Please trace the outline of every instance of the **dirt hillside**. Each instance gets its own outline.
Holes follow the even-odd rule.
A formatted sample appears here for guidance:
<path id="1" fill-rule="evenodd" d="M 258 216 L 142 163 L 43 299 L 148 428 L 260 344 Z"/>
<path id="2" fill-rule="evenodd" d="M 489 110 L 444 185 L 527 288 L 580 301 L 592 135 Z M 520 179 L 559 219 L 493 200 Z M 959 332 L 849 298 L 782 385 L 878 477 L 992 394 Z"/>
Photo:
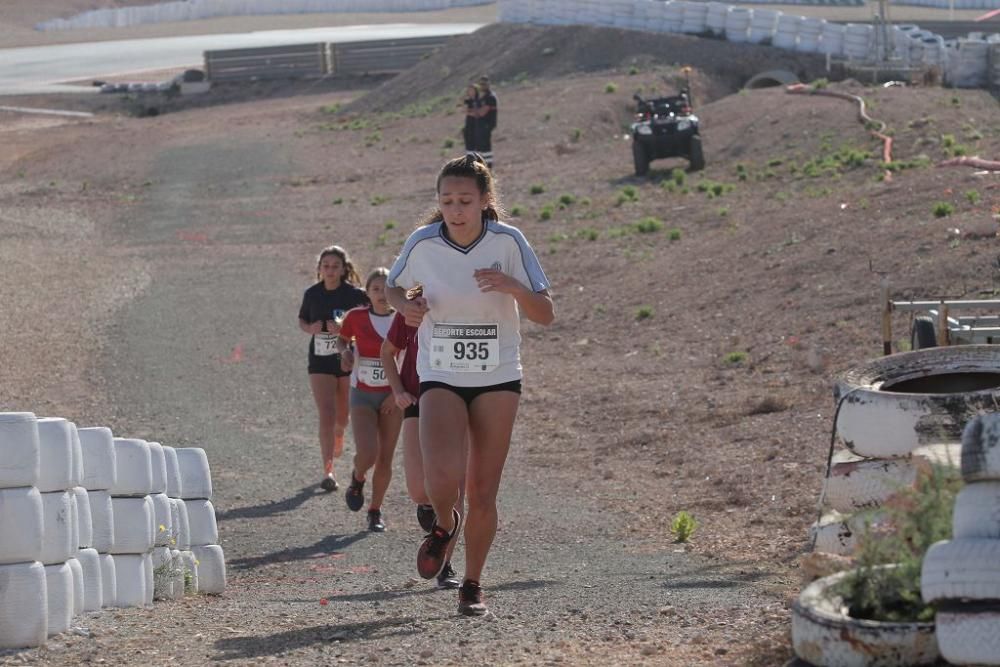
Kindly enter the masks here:
<path id="1" fill-rule="evenodd" d="M 352 104 L 352 113 L 330 113 L 356 97 L 347 92 L 238 103 L 141 119 L 107 114 L 83 122 L 15 121 L 0 126 L 7 150 L 0 158 L 0 278 L 15 306 L 0 309 L 0 339 L 19 350 L 0 366 L 0 409 L 31 409 L 170 443 L 206 445 L 218 476 L 216 506 L 232 575 L 227 595 L 86 618 L 89 636 L 69 635 L 43 650 L 0 655 L 1 662 L 41 664 L 203 664 L 209 661 L 374 664 L 632 664 L 774 666 L 790 659 L 788 603 L 799 587 L 797 567 L 820 489 L 832 414 L 831 383 L 837 371 L 880 354 L 876 270 L 889 272 L 897 296 L 995 295 L 1000 286 L 996 257 L 1000 177 L 933 165 L 955 153 L 1000 157 L 997 101 L 985 92 L 831 84 L 832 89 L 861 94 L 894 136 L 899 169 L 887 180 L 874 142 L 848 102 L 769 89 L 720 95 L 733 85 L 711 50 L 689 60 L 700 83 L 707 169 L 689 174 L 682 160 L 654 162 L 650 178 L 634 178 L 626 133 L 634 91 L 664 90 L 679 69 L 612 50 L 602 71 L 575 71 L 572 60 L 527 71 L 516 56 L 454 50 Z M 525 393 L 501 499 L 501 525 L 487 591 L 495 622 L 457 623 L 450 599 L 410 580 L 416 529 L 400 485 L 387 502 L 392 529 L 381 540 L 365 534 L 340 497 L 315 496 L 314 413 L 304 374 L 304 340 L 293 324 L 301 290 L 311 282 L 316 249 L 335 241 L 347 245 L 362 269 L 390 264 L 418 217 L 433 201 L 433 177 L 443 160 L 460 152 L 458 101 L 436 98 L 482 70 L 494 74 L 502 107 L 494 144 L 503 203 L 537 251 L 553 284 L 558 320 L 549 329 L 525 325 Z M 565 31 L 527 28 L 503 33 L 515 46 L 572 50 Z M 701 525 L 689 546 L 673 544 L 669 521 L 680 509 L 693 513 Z M 771 49 L 741 46 L 737 62 L 767 62 Z M 452 69 L 438 89 L 428 76 L 431 67 Z M 908 322 L 897 318 L 898 346 L 905 347 Z M 612 45 L 624 35 L 580 32 Z M 419 96 L 409 82 L 422 77 L 430 90 Z"/>

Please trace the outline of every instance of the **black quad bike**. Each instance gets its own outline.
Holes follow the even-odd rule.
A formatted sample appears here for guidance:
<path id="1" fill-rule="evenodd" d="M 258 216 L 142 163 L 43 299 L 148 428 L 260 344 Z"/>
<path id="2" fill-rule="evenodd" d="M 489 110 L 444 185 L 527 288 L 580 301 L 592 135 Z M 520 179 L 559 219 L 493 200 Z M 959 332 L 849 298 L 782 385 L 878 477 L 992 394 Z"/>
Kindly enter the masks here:
<path id="1" fill-rule="evenodd" d="M 673 157 L 687 158 L 691 172 L 704 169 L 705 163 L 701 138 L 699 132 L 699 119 L 692 111 L 687 90 L 678 95 L 645 100 L 637 94 L 633 96 L 637 103 L 636 120 L 631 124 L 633 158 L 636 176 L 647 175 L 651 160 Z"/>

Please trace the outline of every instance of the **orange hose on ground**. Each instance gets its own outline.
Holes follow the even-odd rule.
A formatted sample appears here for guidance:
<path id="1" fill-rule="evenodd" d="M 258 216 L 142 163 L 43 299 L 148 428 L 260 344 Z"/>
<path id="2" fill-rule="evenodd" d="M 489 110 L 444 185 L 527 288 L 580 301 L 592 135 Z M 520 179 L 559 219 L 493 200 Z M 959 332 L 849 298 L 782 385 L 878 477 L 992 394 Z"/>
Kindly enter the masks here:
<path id="1" fill-rule="evenodd" d="M 871 135 L 881 140 L 883 144 L 882 155 L 883 163 L 889 165 L 892 161 L 892 138 L 884 133 L 886 126 L 884 122 L 876 120 L 867 115 L 865 100 L 859 96 L 812 87 L 800 83 L 787 86 L 784 90 L 791 94 L 803 94 L 820 95 L 852 101 L 858 104 L 858 119 L 867 125 L 872 124 L 879 125 L 878 129 L 870 130 Z M 892 180 L 892 172 L 887 168 L 884 173 L 884 179 L 888 181 Z"/>
<path id="2" fill-rule="evenodd" d="M 963 157 L 950 158 L 935 165 L 939 167 L 954 166 L 967 166 L 990 171 L 996 171 L 1000 172 L 1000 161 L 987 160 L 977 157 Z"/>

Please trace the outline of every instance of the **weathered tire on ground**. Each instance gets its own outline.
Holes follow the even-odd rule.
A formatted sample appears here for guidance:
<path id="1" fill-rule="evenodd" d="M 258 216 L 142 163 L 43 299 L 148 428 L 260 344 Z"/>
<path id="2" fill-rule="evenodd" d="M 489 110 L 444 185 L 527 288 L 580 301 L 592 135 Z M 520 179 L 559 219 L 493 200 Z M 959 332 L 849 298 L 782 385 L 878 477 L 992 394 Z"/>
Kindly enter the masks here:
<path id="1" fill-rule="evenodd" d="M 633 139 L 632 146 L 634 165 L 634 172 L 636 176 L 644 176 L 648 173 L 650 160 L 648 151 L 643 144 Z"/>
<path id="2" fill-rule="evenodd" d="M 992 481 L 1000 481 L 1000 415 L 995 413 L 978 416 L 968 423 L 962 434 L 961 469 L 963 479 L 967 482 Z"/>
<path id="3" fill-rule="evenodd" d="M 149 496 L 145 496 L 138 498 L 124 498 L 112 497 L 114 532 L 114 544 L 109 553 L 116 554 L 142 554 L 153 548 L 155 540 L 154 528 L 154 514 L 153 503 Z"/>
<path id="4" fill-rule="evenodd" d="M 152 478 L 152 483 L 151 494 L 167 493 L 167 467 L 164 452 L 161 444 L 157 442 L 148 442 L 150 451 Z"/>
<path id="5" fill-rule="evenodd" d="M 913 485 L 917 476 L 917 468 L 910 458 L 900 459 L 864 459 L 848 451 L 839 451 L 834 456 L 830 475 L 825 481 L 824 499 L 829 508 L 842 513 L 850 513 L 863 509 L 879 507 L 892 496 L 904 489 Z"/>
<path id="6" fill-rule="evenodd" d="M 102 607 L 106 608 L 115 606 L 115 602 L 117 597 L 116 572 L 114 556 L 101 553 L 99 557 L 101 572 L 102 598 Z"/>
<path id="7" fill-rule="evenodd" d="M 867 524 L 877 525 L 885 519 L 884 515 L 876 510 L 868 510 L 849 515 L 842 514 L 835 511 L 828 512 L 817 522 L 810 527 L 810 539 L 815 541 L 814 551 L 824 553 L 846 556 L 853 556 L 858 546 L 860 538 L 864 535 Z"/>
<path id="8" fill-rule="evenodd" d="M 82 486 L 90 491 L 111 489 L 116 483 L 116 460 L 114 442 L 112 431 L 105 427 L 90 427 L 78 429 L 83 457 L 84 475 Z"/>
<path id="9" fill-rule="evenodd" d="M 164 547 L 170 545 L 174 534 L 174 529 L 171 511 L 171 505 L 170 500 L 165 493 L 158 493 L 150 496 L 154 510 L 154 520 L 156 528 L 154 532 L 155 546 Z"/>
<path id="10" fill-rule="evenodd" d="M 177 531 L 177 548 L 183 551 L 190 550 L 191 544 L 191 539 L 189 515 L 187 509 L 187 502 L 177 498 L 177 505 L 179 521 Z"/>
<path id="11" fill-rule="evenodd" d="M 90 507 L 92 530 L 92 545 L 99 553 L 109 553 L 114 546 L 114 529 L 113 506 L 110 494 L 106 491 L 90 491 L 87 496 Z"/>
<path id="12" fill-rule="evenodd" d="M 967 421 L 979 413 L 992 410 L 1000 398 L 1000 346 L 972 345 L 934 348 L 883 357 L 848 371 L 837 380 L 835 398 L 842 402 L 836 425 L 837 431 L 846 446 L 858 455 L 876 458 L 890 458 L 907 455 L 920 445 L 958 441 Z"/>
<path id="13" fill-rule="evenodd" d="M 78 546 L 80 549 L 93 547 L 93 524 L 88 491 L 82 487 L 75 487 L 70 491 L 74 494 L 76 503 L 76 512 L 79 541 Z"/>
<path id="14" fill-rule="evenodd" d="M 960 490 L 956 498 L 953 514 L 953 539 L 987 539 L 1000 540 L 1000 481 L 968 483 Z"/>
<path id="15" fill-rule="evenodd" d="M 100 556 L 94 548 L 85 548 L 79 550 L 76 557 L 82 569 L 84 589 L 82 599 L 83 606 L 82 611 L 87 612 L 100 610 L 103 605 L 103 586 Z"/>
<path id="16" fill-rule="evenodd" d="M 166 465 L 167 485 L 167 495 L 171 498 L 182 498 L 182 489 L 181 474 L 175 448 L 164 445 L 163 450 Z"/>
<path id="17" fill-rule="evenodd" d="M 19 649 L 39 646 L 45 642 L 48 632 L 48 610 L 46 590 L 46 572 L 42 564 L 36 561 L 0 566 L 0 598 L 3 602 L 0 606 L 0 649 Z"/>
<path id="18" fill-rule="evenodd" d="M 181 476 L 182 498 L 186 500 L 191 499 L 212 499 L 212 485 L 211 474 L 207 455 L 204 449 L 198 448 L 177 448 L 175 451 L 177 456 Z"/>
<path id="19" fill-rule="evenodd" d="M 74 555 L 78 548 L 77 543 L 73 541 L 74 536 L 72 507 L 74 498 L 68 491 L 41 493 L 43 530 L 41 554 L 39 560 L 46 565 L 62 563 Z"/>
<path id="20" fill-rule="evenodd" d="M 7 488 L 37 486 L 39 475 L 39 439 L 36 416 L 29 412 L 0 412 L 0 440 L 4 445 L 4 454 L 0 459 L 0 488 Z"/>
<path id="21" fill-rule="evenodd" d="M 185 502 L 189 522 L 190 538 L 190 543 L 196 546 L 218 544 L 218 530 L 214 507 L 210 500 L 190 500 Z"/>
<path id="22" fill-rule="evenodd" d="M 34 487 L 19 487 L 21 488 L 0 489 L 0 564 L 20 563 L 39 560 L 42 554 L 44 525 L 43 520 L 43 505 L 40 493 Z"/>
<path id="23" fill-rule="evenodd" d="M 73 616 L 76 617 L 83 613 L 84 607 L 85 586 L 84 581 L 84 575 L 82 566 L 78 559 L 74 557 L 67 560 L 66 563 L 70 568 L 73 578 Z"/>
<path id="24" fill-rule="evenodd" d="M 188 550 L 181 550 L 181 556 L 183 561 L 185 581 L 184 590 L 185 593 L 193 594 L 199 592 L 199 587 L 198 568 L 197 561 L 192 551 Z"/>
<path id="25" fill-rule="evenodd" d="M 922 316 L 915 318 L 911 329 L 911 350 L 919 350 L 937 347 L 937 341 L 935 323 L 930 317 Z"/>
<path id="26" fill-rule="evenodd" d="M 938 644 L 942 657 L 951 664 L 960 665 L 1000 665 L 1000 605 L 974 611 L 958 610 L 938 610 L 935 617 Z"/>
<path id="27" fill-rule="evenodd" d="M 63 418 L 44 418 L 38 420 L 39 446 L 39 476 L 37 486 L 40 492 L 45 493 L 65 491 L 73 486 L 74 445 L 72 431 L 73 425 Z"/>
<path id="28" fill-rule="evenodd" d="M 150 451 L 148 444 L 144 439 L 114 438 L 116 465 L 116 484 L 110 488 L 111 496 L 144 496 L 150 494 L 152 487 L 152 467 Z"/>
<path id="29" fill-rule="evenodd" d="M 938 542 L 930 547 L 924 557 L 921 573 L 921 591 L 924 601 L 929 604 L 940 601 L 963 600 L 1000 600 L 1000 540 L 984 539 L 958 539 Z"/>
<path id="30" fill-rule="evenodd" d="M 114 606 L 122 608 L 146 606 L 147 571 L 145 565 L 145 554 L 114 554 L 114 561 L 116 584 L 116 594 Z"/>
<path id="31" fill-rule="evenodd" d="M 48 621 L 47 625 L 48 637 L 67 631 L 72 621 L 73 611 L 74 580 L 70 566 L 66 562 L 44 566 L 48 615 Z M 35 593 L 40 595 L 40 591 Z"/>
<path id="32" fill-rule="evenodd" d="M 226 587 L 226 569 L 222 547 L 218 545 L 206 545 L 204 546 L 192 546 L 191 550 L 197 560 L 198 574 L 198 588 L 200 593 L 217 594 L 223 593 Z"/>
<path id="33" fill-rule="evenodd" d="M 827 590 L 850 575 L 850 570 L 822 578 L 808 585 L 801 593 L 792 608 L 792 638 L 795 655 L 817 667 L 884 667 L 934 664 L 939 658 L 933 623 L 886 623 L 850 618 L 841 611 L 842 600 L 828 594 Z"/>

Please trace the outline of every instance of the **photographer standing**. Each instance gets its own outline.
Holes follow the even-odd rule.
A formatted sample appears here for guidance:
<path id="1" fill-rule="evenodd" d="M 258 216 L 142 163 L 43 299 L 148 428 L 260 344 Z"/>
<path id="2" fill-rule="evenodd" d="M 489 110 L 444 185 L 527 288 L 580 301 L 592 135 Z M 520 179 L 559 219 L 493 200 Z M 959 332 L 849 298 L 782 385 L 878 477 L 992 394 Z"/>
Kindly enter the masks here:
<path id="1" fill-rule="evenodd" d="M 496 126 L 497 120 L 497 98 L 490 87 L 490 79 L 485 75 L 480 77 L 478 81 L 479 95 L 479 121 L 476 125 L 478 137 L 476 143 L 477 150 L 484 158 L 489 168 L 493 169 L 493 156 L 491 135 Z"/>

